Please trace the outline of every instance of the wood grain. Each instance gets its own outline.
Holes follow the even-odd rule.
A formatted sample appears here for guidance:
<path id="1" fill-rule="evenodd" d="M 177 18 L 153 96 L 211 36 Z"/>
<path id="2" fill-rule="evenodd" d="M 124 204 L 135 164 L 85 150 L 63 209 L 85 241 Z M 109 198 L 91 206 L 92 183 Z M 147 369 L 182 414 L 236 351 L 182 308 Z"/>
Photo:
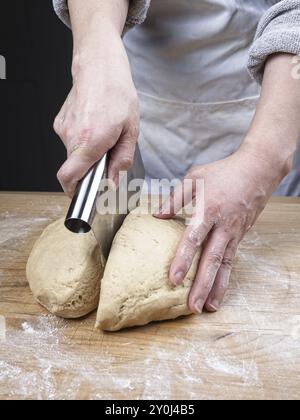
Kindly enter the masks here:
<path id="1" fill-rule="evenodd" d="M 300 393 L 300 199 L 273 199 L 255 226 L 242 243 L 224 306 L 218 314 L 194 316 L 172 322 L 156 323 L 148 326 L 115 333 L 101 333 L 94 330 L 95 314 L 78 321 L 60 320 L 50 315 L 34 301 L 25 279 L 25 265 L 33 244 L 45 226 L 65 213 L 69 201 L 61 194 L 22 194 L 0 193 L 0 399 L 131 399 L 177 399 L 299 399 Z"/>

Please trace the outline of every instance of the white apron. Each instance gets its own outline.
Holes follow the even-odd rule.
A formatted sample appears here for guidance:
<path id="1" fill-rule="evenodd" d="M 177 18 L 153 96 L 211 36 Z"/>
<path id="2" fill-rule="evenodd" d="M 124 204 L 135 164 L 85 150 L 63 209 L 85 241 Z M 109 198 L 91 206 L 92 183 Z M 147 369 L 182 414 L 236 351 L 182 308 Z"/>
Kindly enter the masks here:
<path id="1" fill-rule="evenodd" d="M 259 87 L 249 76 L 246 69 L 248 54 L 259 21 L 264 12 L 278 1 L 270 0 L 153 0 L 145 23 L 130 31 L 124 40 L 131 64 L 135 83 L 139 93 L 141 112 L 141 133 L 140 144 L 148 178 L 182 179 L 188 170 L 194 165 L 209 163 L 230 156 L 242 143 L 252 120 L 259 94 Z M 278 192 L 287 195 L 300 195 L 300 158 L 297 167 L 283 182 Z"/>

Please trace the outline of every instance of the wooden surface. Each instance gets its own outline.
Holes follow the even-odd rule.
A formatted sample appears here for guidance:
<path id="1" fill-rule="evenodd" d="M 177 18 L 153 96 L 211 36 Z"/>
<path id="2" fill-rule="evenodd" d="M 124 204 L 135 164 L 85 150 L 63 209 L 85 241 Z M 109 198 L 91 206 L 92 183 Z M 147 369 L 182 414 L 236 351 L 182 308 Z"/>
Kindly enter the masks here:
<path id="1" fill-rule="evenodd" d="M 65 214 L 67 199 L 58 194 L 1 194 L 0 195 L 0 398 L 53 399 L 141 398 L 150 399 L 186 398 L 207 399 L 251 398 L 262 399 L 292 399 L 300 396 L 300 199 L 277 199 L 272 201 L 256 225 L 241 245 L 225 305 L 218 314 L 194 316 L 172 322 L 156 323 L 148 326 L 115 333 L 101 333 L 94 330 L 95 315 L 76 321 L 60 320 L 50 315 L 35 302 L 29 290 L 25 276 L 25 265 L 33 243 L 47 224 Z"/>

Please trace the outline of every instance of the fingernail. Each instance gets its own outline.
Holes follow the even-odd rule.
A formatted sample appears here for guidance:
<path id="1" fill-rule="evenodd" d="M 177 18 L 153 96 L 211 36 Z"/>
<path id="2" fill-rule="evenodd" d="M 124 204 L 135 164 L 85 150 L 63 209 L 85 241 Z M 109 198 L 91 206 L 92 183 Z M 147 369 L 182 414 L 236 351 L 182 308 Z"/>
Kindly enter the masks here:
<path id="1" fill-rule="evenodd" d="M 162 210 L 162 207 L 159 207 L 154 213 L 154 215 L 160 215 Z"/>
<path id="2" fill-rule="evenodd" d="M 171 215 L 172 215 L 172 210 L 169 206 L 169 209 L 167 206 L 165 209 L 164 207 L 161 211 L 161 214 L 164 215 L 168 216 Z"/>
<path id="3" fill-rule="evenodd" d="M 204 301 L 200 299 L 196 302 L 195 307 L 198 314 L 202 314 L 204 305 Z"/>
<path id="4" fill-rule="evenodd" d="M 108 179 L 108 187 L 110 191 L 115 192 L 117 191 L 117 186 L 116 179 Z"/>
<path id="5" fill-rule="evenodd" d="M 179 285 L 184 279 L 184 272 L 181 271 L 176 273 L 173 275 L 173 277 L 175 285 Z"/>
<path id="6" fill-rule="evenodd" d="M 158 212 L 159 215 L 165 215 L 167 213 L 166 210 L 167 209 L 161 208 L 160 208 Z"/>
<path id="7" fill-rule="evenodd" d="M 209 307 L 213 309 L 213 310 L 217 312 L 219 309 L 220 304 L 218 300 L 213 300 L 210 304 L 209 302 Z"/>
<path id="8" fill-rule="evenodd" d="M 169 215 L 170 213 L 170 209 L 166 207 L 160 207 L 158 211 L 159 216 L 160 215 L 164 215 L 162 216 L 166 215 Z"/>

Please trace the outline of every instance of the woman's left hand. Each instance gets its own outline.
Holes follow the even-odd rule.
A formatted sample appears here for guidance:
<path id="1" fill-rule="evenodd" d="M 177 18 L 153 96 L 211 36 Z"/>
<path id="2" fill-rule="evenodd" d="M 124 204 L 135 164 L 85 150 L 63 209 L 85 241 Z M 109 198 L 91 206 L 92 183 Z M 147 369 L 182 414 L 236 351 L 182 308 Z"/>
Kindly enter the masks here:
<path id="1" fill-rule="evenodd" d="M 196 180 L 204 180 L 204 203 L 200 202 L 196 205 L 192 219 L 181 240 L 170 269 L 170 279 L 173 284 L 177 285 L 181 284 L 190 268 L 196 253 L 202 245 L 203 250 L 195 280 L 189 296 L 189 307 L 193 313 L 202 313 L 203 309 L 213 312 L 218 310 L 227 290 L 234 260 L 239 244 L 244 236 L 253 225 L 264 208 L 267 202 L 285 174 L 273 163 L 255 153 L 251 148 L 243 147 L 231 156 L 223 160 L 203 166 L 197 166 L 191 169 L 185 179 L 192 180 L 193 198 L 195 198 L 196 192 Z M 155 216 L 164 219 L 172 218 L 183 208 L 183 187 L 179 186 Z M 200 219 L 197 207 L 204 205 L 204 217 Z"/>

